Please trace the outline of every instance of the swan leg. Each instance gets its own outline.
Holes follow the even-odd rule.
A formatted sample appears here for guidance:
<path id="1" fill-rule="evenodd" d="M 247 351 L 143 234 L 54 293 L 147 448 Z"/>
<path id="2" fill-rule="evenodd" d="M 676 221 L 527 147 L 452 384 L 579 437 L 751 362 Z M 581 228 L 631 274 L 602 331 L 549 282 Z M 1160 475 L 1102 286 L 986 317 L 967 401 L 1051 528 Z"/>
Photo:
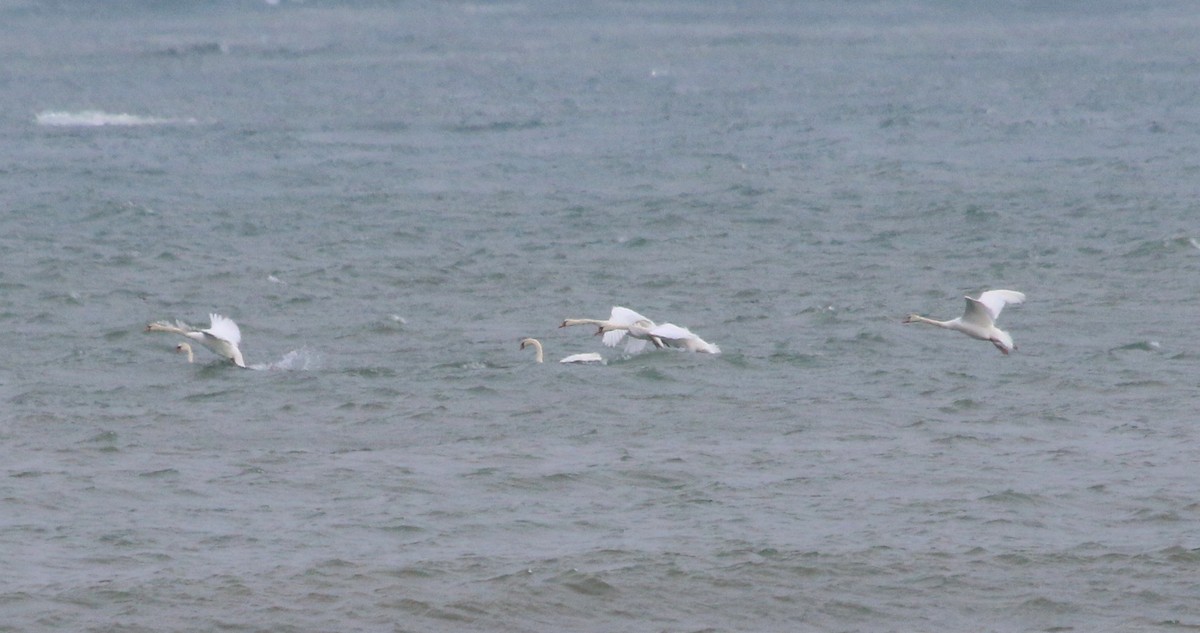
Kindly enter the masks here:
<path id="1" fill-rule="evenodd" d="M 1009 355 L 1009 351 L 998 341 L 994 339 L 989 339 L 993 344 L 1001 353 L 1005 355 Z"/>

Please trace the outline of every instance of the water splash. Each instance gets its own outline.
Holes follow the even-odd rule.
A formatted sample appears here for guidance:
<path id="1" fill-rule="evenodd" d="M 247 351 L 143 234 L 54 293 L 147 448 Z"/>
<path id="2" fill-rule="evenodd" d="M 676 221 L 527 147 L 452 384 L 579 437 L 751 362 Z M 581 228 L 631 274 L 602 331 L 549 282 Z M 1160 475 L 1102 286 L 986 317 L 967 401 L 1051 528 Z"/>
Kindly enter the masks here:
<path id="1" fill-rule="evenodd" d="M 320 356 L 306 347 L 295 350 L 289 351 L 275 362 L 254 364 L 248 366 L 249 369 L 258 370 L 285 371 L 310 371 L 320 368 Z"/>

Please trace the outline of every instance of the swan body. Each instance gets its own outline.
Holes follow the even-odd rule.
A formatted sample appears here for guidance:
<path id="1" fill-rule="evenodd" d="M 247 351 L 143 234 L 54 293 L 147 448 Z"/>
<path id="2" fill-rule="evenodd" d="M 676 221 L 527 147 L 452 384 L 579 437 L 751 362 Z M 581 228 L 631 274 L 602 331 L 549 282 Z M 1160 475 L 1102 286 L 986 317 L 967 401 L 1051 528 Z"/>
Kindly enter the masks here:
<path id="1" fill-rule="evenodd" d="M 178 344 L 175 348 L 176 353 L 186 354 L 187 359 L 188 363 L 194 363 L 194 356 L 193 351 L 190 345 L 186 341 Z"/>
<path id="2" fill-rule="evenodd" d="M 559 327 L 566 327 L 578 325 L 594 325 L 598 327 L 597 335 L 602 335 L 604 344 L 609 347 L 616 347 L 628 334 L 631 340 L 627 341 L 625 351 L 632 354 L 642 351 L 652 341 L 656 347 L 663 347 L 662 341 L 656 340 L 647 332 L 655 326 L 654 322 L 633 310 L 619 306 L 613 306 L 608 320 L 589 319 L 565 319 Z"/>
<path id="3" fill-rule="evenodd" d="M 718 346 L 707 342 L 686 328 L 669 323 L 664 323 L 649 329 L 649 335 L 667 347 L 682 349 L 695 352 L 715 354 L 719 354 L 720 350 Z"/>
<path id="4" fill-rule="evenodd" d="M 568 356 L 558 361 L 561 363 L 578 363 L 603 362 L 601 355 L 597 353 L 581 353 Z M 520 349 L 524 349 L 528 346 L 534 348 L 535 352 L 535 362 L 539 363 L 543 363 L 543 349 L 541 343 L 537 339 L 531 338 L 523 338 L 520 343 Z"/>
<path id="5" fill-rule="evenodd" d="M 168 332 L 180 335 L 200 343 L 207 347 L 218 355 L 229 360 L 238 367 L 246 368 L 242 354 L 239 348 L 241 338 L 240 331 L 235 321 L 213 312 L 210 316 L 210 327 L 202 330 L 195 330 L 181 321 L 177 321 L 173 324 L 163 321 L 147 324 L 146 331 Z"/>
<path id="6" fill-rule="evenodd" d="M 1006 355 L 1017 347 L 1009 333 L 995 326 L 995 322 L 1006 305 L 1018 305 L 1024 302 L 1026 296 L 1018 291 L 1000 289 L 983 292 L 978 298 L 965 297 L 966 307 L 963 316 L 946 321 L 939 321 L 911 313 L 902 323 L 923 323 L 957 331 L 976 339 L 989 341 L 1002 353 Z"/>

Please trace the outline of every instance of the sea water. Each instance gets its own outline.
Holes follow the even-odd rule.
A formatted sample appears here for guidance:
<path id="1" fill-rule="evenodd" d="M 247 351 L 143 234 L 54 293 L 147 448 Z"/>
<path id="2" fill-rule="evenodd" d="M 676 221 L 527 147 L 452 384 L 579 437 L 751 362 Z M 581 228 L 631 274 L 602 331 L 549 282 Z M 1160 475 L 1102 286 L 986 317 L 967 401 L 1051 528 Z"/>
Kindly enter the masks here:
<path id="1" fill-rule="evenodd" d="M 1191 3 L 774 2 L 376 2 L 40 3 L 0 2 L 0 476 L 0 631 L 1174 631 L 1200 627 L 1200 432 L 1197 427 L 1200 87 L 1195 78 L 1200 17 Z M 721 355 L 605 348 L 589 328 L 557 328 L 564 318 L 605 318 L 616 304 L 686 327 L 722 349 Z M 947 320 L 963 313 L 964 297 L 994 287 L 1028 294 L 998 320 L 1019 345 L 1012 355 L 953 332 L 900 322 L 911 311 Z M 204 328 L 212 311 L 238 321 L 248 372 L 197 346 L 194 365 L 173 351 L 180 337 L 143 331 L 148 321 L 180 319 Z M 604 365 L 560 366 L 560 356 L 602 351 Z M 548 361 L 538 366 L 519 339 L 540 338 Z"/>

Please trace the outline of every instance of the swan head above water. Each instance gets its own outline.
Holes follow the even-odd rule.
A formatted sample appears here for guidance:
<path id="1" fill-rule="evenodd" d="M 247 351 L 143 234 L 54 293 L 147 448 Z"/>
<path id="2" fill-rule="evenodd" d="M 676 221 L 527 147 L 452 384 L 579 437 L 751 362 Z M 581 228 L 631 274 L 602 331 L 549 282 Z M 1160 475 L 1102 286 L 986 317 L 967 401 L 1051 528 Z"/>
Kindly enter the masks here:
<path id="1" fill-rule="evenodd" d="M 603 357 L 597 353 L 581 353 L 568 356 L 558 362 L 566 364 L 579 363 L 604 363 Z M 535 362 L 539 363 L 543 363 L 543 349 L 541 343 L 536 339 L 527 337 L 520 341 L 520 350 L 532 346 L 535 350 Z"/>
<path id="2" fill-rule="evenodd" d="M 527 347 L 533 347 L 535 350 L 535 362 L 539 363 L 543 363 L 543 349 L 541 344 L 537 339 L 531 338 L 525 338 L 520 341 L 520 349 L 523 350 Z"/>
<path id="3" fill-rule="evenodd" d="M 184 342 L 178 344 L 175 348 L 175 352 L 182 354 L 186 354 L 187 359 L 188 363 L 194 363 L 194 356 L 193 351 L 191 347 L 188 343 Z"/>

